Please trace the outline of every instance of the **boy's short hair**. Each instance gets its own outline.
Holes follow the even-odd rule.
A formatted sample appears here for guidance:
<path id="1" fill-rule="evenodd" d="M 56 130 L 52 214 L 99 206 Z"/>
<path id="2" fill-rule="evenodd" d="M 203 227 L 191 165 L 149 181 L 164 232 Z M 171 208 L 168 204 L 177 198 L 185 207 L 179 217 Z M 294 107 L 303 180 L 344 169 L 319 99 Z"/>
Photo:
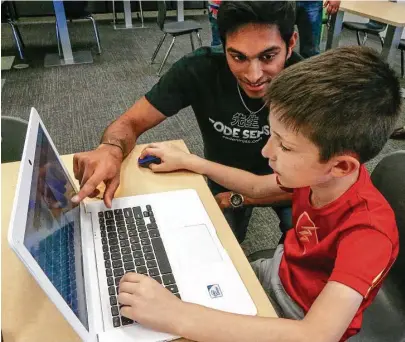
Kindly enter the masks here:
<path id="1" fill-rule="evenodd" d="M 381 151 L 393 130 L 401 109 L 401 90 L 399 81 L 395 73 L 386 62 L 382 61 L 376 51 L 365 47 L 352 46 L 334 49 L 291 66 L 283 70 L 270 84 L 265 99 L 274 108 L 278 119 L 293 130 L 302 134 L 319 147 L 321 161 L 326 162 L 333 156 L 348 153 L 354 153 L 361 163 L 368 161 Z"/>
<path id="2" fill-rule="evenodd" d="M 288 44 L 294 32 L 295 16 L 295 2 L 287 1 L 223 1 L 219 8 L 217 19 L 218 26 L 220 37 L 224 47 L 226 40 L 226 36 L 237 31 L 241 27 L 248 24 L 261 24 L 276 25 L 278 28 L 282 38 L 288 46 Z"/>

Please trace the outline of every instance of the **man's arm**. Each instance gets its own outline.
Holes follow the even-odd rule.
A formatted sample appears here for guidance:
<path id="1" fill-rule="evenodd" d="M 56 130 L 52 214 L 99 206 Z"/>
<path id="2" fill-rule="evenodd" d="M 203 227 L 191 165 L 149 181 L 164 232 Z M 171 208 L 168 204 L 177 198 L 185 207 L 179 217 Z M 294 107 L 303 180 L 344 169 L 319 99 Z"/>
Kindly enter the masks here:
<path id="1" fill-rule="evenodd" d="M 181 301 L 154 280 L 146 276 L 134 273 L 128 273 L 121 280 L 118 301 L 124 305 L 121 309 L 121 313 L 125 316 L 135 320 L 144 325 L 153 329 L 163 331 L 197 341 L 224 342 L 251 341 L 262 342 L 337 342 L 343 335 L 356 313 L 363 299 L 362 295 L 346 285 L 329 281 L 303 320 L 299 321 L 277 318 L 269 318 L 232 314 Z"/>
<path id="2" fill-rule="evenodd" d="M 146 97 L 142 97 L 125 113 L 110 125 L 105 131 L 98 148 L 92 151 L 80 153 L 74 155 L 73 164 L 75 178 L 79 180 L 81 189 L 72 201 L 77 203 L 89 196 L 94 196 L 98 194 L 97 188 L 101 182 L 105 182 L 106 188 L 104 195 L 104 201 L 107 207 L 111 207 L 111 202 L 119 185 L 120 179 L 120 169 L 123 159 L 131 152 L 135 145 L 137 139 L 142 133 L 163 121 L 166 117 L 147 101 Z"/>
<path id="3" fill-rule="evenodd" d="M 112 141 L 118 143 L 123 150 L 124 158 L 130 153 L 135 146 L 136 141 L 139 136 L 147 130 L 155 126 L 166 118 L 163 114 L 150 104 L 146 98 L 142 96 L 131 108 L 115 121 L 106 128 L 101 140 L 101 144 L 105 142 Z"/>

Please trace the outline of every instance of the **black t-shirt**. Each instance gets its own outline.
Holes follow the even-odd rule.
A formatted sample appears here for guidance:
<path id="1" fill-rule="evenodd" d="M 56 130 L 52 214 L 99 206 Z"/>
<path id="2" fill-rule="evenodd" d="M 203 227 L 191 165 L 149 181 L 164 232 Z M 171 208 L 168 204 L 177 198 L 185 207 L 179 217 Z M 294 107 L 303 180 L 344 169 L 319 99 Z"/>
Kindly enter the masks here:
<path id="1" fill-rule="evenodd" d="M 267 141 L 269 134 L 268 115 L 269 111 L 266 106 L 256 114 L 250 114 L 242 104 L 237 88 L 237 82 L 229 68 L 224 53 L 212 51 L 210 47 L 204 47 L 180 59 L 172 67 L 146 95 L 146 99 L 158 110 L 167 117 L 172 116 L 185 107 L 192 106 L 203 137 L 205 157 L 210 160 L 226 165 L 246 170 L 258 174 L 265 174 L 270 172 L 267 160 L 261 155 L 261 151 Z M 240 88 L 243 98 L 248 108 L 252 111 L 256 111 L 263 106 L 263 100 L 248 98 Z M 287 66 L 300 61 L 301 57 L 294 52 L 286 64 Z"/>

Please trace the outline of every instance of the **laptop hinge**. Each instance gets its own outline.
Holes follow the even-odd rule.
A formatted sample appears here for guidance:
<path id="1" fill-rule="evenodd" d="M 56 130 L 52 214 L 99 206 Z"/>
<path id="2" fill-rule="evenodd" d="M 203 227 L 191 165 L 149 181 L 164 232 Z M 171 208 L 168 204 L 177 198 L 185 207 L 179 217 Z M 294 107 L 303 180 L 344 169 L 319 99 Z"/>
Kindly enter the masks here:
<path id="1" fill-rule="evenodd" d="M 82 242 L 86 248 L 83 248 L 83 261 L 85 272 L 86 293 L 89 317 L 92 317 L 93 331 L 97 334 L 104 330 L 104 323 L 101 311 L 101 300 L 100 291 L 95 291 L 95 287 L 99 289 L 99 281 L 94 240 L 93 222 L 91 212 L 87 212 L 86 209 L 90 209 L 82 201 L 81 206 L 81 212 Z"/>
<path id="2" fill-rule="evenodd" d="M 85 202 L 81 202 L 82 208 L 84 212 L 84 213 L 89 214 L 88 210 L 88 206 Z"/>

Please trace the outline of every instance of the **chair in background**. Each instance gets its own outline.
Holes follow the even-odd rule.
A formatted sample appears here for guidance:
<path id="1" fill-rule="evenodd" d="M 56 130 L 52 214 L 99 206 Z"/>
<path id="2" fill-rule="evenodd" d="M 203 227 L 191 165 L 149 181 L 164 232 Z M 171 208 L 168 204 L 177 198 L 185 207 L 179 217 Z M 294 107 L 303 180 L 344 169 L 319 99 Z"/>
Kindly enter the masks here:
<path id="1" fill-rule="evenodd" d="M 189 34 L 190 38 L 191 46 L 193 51 L 195 50 L 192 33 L 196 33 L 199 41 L 200 46 L 202 46 L 202 42 L 200 34 L 201 27 L 200 24 L 193 20 L 187 20 L 180 22 L 175 22 L 165 23 L 166 15 L 167 10 L 165 1 L 158 1 L 158 12 L 157 23 L 160 29 L 164 34 L 159 42 L 157 47 L 153 54 L 151 61 L 152 65 L 167 35 L 170 34 L 173 38 L 168 50 L 162 62 L 158 71 L 157 75 L 160 76 L 161 72 L 175 42 L 176 37 L 182 35 Z"/>
<path id="2" fill-rule="evenodd" d="M 405 180 L 404 176 L 405 164 L 405 151 L 398 151 L 384 157 L 377 165 L 371 176 L 372 182 L 383 195 L 391 206 L 395 214 L 399 235 L 399 255 L 372 304 L 364 311 L 363 324 L 360 333 L 349 340 L 351 342 L 401 342 L 405 341 L 405 294 L 404 290 L 405 286 L 405 190 Z"/>
<path id="3" fill-rule="evenodd" d="M 356 31 L 358 45 L 364 45 L 366 41 L 369 33 L 378 37 L 383 47 L 384 42 L 384 38 L 380 34 L 386 29 L 387 25 L 373 20 L 371 20 L 367 23 L 347 22 L 343 22 L 343 27 L 347 29 Z M 405 76 L 404 56 L 405 44 L 405 39 L 401 39 L 398 48 L 401 52 L 401 77 Z M 360 32 L 364 33 L 364 37 L 362 41 L 360 39 Z"/>
<path id="4" fill-rule="evenodd" d="M 127 27 L 125 23 L 123 24 L 118 24 L 118 18 L 115 4 L 115 0 L 112 0 L 111 3 L 112 3 L 112 7 L 113 23 L 115 29 L 120 28 L 120 29 L 133 28 L 146 28 L 144 25 L 144 18 L 143 11 L 142 2 L 143 1 L 139 0 L 138 1 L 139 12 L 137 12 L 137 17 L 141 22 L 141 26 L 137 26 Z M 125 3 L 124 6 L 124 10 L 123 8 L 124 14 L 124 21 L 126 21 L 125 18 L 128 14 L 126 12 L 125 7 Z M 130 21 L 132 22 L 132 11 L 131 9 L 130 11 L 130 15 L 131 19 Z M 129 8 L 132 9 L 130 4 Z M 107 4 L 107 8 L 109 7 Z"/>
<path id="5" fill-rule="evenodd" d="M 383 38 L 380 34 L 386 29 L 387 25 L 373 20 L 371 20 L 367 23 L 349 22 L 343 22 L 343 27 L 349 30 L 355 31 L 357 39 L 358 45 L 364 45 L 366 41 L 369 34 L 374 35 L 378 37 L 382 46 L 383 46 L 384 42 Z M 360 36 L 360 31 L 364 36 L 361 42 Z"/>
<path id="6" fill-rule="evenodd" d="M 28 125 L 28 122 L 19 118 L 5 116 L 1 116 L 1 163 L 5 163 L 9 162 L 20 161 L 22 154 L 24 146 L 26 133 Z"/>
<path id="7" fill-rule="evenodd" d="M 101 54 L 101 46 L 100 42 L 99 33 L 96 22 L 92 14 L 86 10 L 88 1 L 64 1 L 64 5 L 66 17 L 69 21 L 84 19 L 91 20 L 93 27 L 97 45 L 98 54 Z M 58 26 L 56 21 L 56 33 L 57 37 L 58 47 L 59 56 L 62 56 L 61 45 L 59 34 Z"/>
<path id="8" fill-rule="evenodd" d="M 405 43 L 405 39 L 401 39 L 399 43 L 398 48 L 400 49 L 401 53 L 401 76 L 404 77 L 405 75 L 404 59 Z"/>
<path id="9" fill-rule="evenodd" d="M 19 56 L 21 60 L 24 60 L 24 52 L 25 46 L 22 39 L 20 32 L 14 18 L 13 12 L 11 6 L 13 5 L 8 1 L 6 1 L 1 3 L 1 22 L 9 24 L 12 30 L 14 39 L 18 50 Z"/>

